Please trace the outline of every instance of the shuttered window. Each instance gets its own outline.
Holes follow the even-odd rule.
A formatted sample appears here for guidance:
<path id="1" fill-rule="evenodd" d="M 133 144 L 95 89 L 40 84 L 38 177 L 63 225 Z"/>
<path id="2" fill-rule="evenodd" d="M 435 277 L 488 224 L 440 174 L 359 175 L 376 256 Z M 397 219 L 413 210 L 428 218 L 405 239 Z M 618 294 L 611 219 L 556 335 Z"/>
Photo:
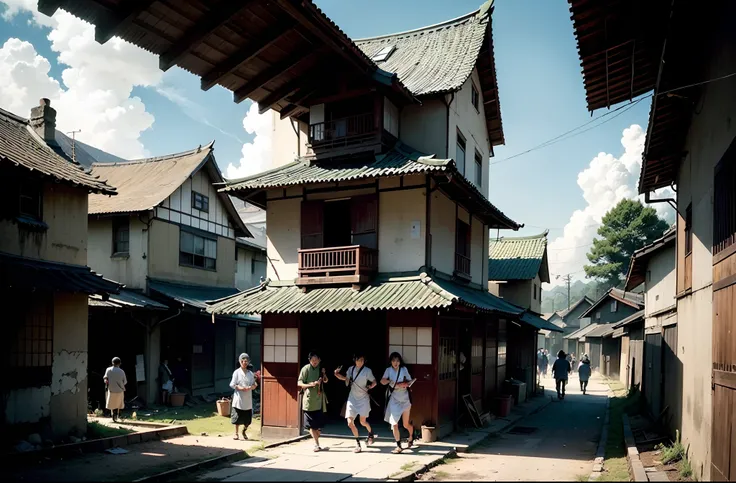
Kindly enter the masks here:
<path id="1" fill-rule="evenodd" d="M 714 255 L 736 243 L 736 188 L 736 142 L 736 138 L 714 170 L 714 187 L 713 254 Z"/>

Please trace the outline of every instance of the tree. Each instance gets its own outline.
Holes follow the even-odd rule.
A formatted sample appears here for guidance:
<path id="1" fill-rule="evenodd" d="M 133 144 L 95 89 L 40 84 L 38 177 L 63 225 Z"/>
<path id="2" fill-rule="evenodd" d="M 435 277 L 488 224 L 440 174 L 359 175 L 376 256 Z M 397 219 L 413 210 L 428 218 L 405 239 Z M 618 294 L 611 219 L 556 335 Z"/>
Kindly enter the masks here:
<path id="1" fill-rule="evenodd" d="M 597 232 L 601 238 L 594 238 L 593 244 L 587 257 L 591 264 L 584 266 L 586 277 L 595 279 L 605 286 L 611 287 L 618 286 L 626 275 L 633 252 L 661 237 L 668 228 L 667 223 L 657 215 L 656 211 L 650 207 L 644 207 L 639 200 L 623 199 L 602 218 L 602 225 Z"/>

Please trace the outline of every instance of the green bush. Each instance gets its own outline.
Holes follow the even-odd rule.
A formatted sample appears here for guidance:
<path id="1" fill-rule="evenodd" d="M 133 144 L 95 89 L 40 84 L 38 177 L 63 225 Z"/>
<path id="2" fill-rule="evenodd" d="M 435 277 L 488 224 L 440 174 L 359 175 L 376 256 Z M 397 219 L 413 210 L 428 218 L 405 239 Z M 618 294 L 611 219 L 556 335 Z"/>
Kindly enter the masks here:
<path id="1" fill-rule="evenodd" d="M 676 430 L 676 441 L 670 446 L 666 446 L 663 444 L 658 445 L 657 448 L 662 451 L 662 463 L 667 464 L 674 463 L 679 461 L 686 460 L 686 451 L 680 440 L 680 435 L 679 430 Z"/>

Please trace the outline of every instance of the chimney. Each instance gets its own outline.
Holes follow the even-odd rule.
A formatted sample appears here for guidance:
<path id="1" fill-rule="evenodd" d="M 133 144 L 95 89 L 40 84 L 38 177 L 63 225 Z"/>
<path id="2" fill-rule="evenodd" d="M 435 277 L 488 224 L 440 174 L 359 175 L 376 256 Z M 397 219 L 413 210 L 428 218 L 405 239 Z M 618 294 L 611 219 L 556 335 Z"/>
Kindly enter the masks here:
<path id="1" fill-rule="evenodd" d="M 51 107 L 50 100 L 46 98 L 42 98 L 39 102 L 39 106 L 31 108 L 30 125 L 39 136 L 48 144 L 56 144 L 55 136 L 56 120 L 56 110 Z"/>

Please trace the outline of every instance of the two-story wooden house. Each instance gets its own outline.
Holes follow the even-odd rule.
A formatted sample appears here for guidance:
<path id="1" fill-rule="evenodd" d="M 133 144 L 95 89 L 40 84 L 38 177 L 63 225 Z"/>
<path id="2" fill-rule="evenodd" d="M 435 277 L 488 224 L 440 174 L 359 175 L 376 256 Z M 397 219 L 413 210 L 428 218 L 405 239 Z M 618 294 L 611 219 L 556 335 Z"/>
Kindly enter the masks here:
<path id="1" fill-rule="evenodd" d="M 55 139 L 55 112 L 48 99 L 41 99 L 40 106 L 32 108 L 29 120 L 0 109 L 0 269 L 1 300 L 4 308 L 2 372 L 2 417 L 0 429 L 6 442 L 36 432 L 45 440 L 64 438 L 70 434 L 85 435 L 87 428 L 88 346 L 87 336 L 88 314 L 87 297 L 94 293 L 105 299 L 121 287 L 92 272 L 88 266 L 87 221 L 88 193 L 109 197 L 117 193 L 111 185 L 87 172 L 63 153 Z"/>
<path id="2" fill-rule="evenodd" d="M 112 330 L 118 335 L 115 340 L 97 344 L 89 356 L 94 372 L 103 371 L 112 351 L 122 358 L 129 369 L 130 387 L 128 397 L 139 395 L 147 402 L 157 401 L 160 385 L 157 381 L 159 362 L 168 359 L 170 367 L 184 366 L 186 378 L 178 381 L 177 386 L 201 394 L 226 391 L 238 351 L 246 350 L 247 327 L 259 321 L 217 317 L 215 321 L 204 312 L 205 302 L 238 293 L 235 285 L 237 257 L 243 260 L 248 250 L 261 251 L 246 244 L 250 235 L 227 194 L 218 193 L 214 184 L 223 182 L 214 154 L 213 142 L 185 152 L 152 158 L 112 163 L 96 163 L 92 165 L 92 174 L 109 180 L 118 187 L 118 196 L 112 197 L 91 194 L 89 202 L 89 260 L 92 267 L 126 286 L 121 294 L 104 303 L 91 298 L 92 322 L 90 326 L 90 340 L 102 342 Z M 90 399 L 98 400 L 103 393 L 101 386 L 96 385 Z M 252 277 L 250 265 L 247 274 Z"/>

